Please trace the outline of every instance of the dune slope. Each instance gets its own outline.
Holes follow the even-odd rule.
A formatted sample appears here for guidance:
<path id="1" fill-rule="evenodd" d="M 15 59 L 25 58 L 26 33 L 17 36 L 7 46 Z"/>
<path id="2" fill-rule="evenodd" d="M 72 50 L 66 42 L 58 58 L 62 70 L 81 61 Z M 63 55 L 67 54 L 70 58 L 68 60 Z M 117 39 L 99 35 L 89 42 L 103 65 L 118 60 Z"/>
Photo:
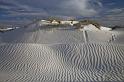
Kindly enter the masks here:
<path id="1" fill-rule="evenodd" d="M 113 39 L 113 34 L 118 34 L 115 32 L 108 32 L 98 31 L 100 32 L 94 31 L 93 32 L 89 31 L 84 32 L 73 30 L 59 30 L 53 31 L 35 30 L 35 31 L 30 28 L 21 28 L 16 30 L 5 33 L 1 33 L 0 36 L 0 81 L 3 82 L 95 82 L 100 82 L 98 81 L 105 82 L 105 81 L 112 82 L 114 81 L 119 82 L 124 81 L 124 47 L 123 42 L 120 44 L 117 38 Z M 101 37 L 105 37 L 104 39 Z"/>

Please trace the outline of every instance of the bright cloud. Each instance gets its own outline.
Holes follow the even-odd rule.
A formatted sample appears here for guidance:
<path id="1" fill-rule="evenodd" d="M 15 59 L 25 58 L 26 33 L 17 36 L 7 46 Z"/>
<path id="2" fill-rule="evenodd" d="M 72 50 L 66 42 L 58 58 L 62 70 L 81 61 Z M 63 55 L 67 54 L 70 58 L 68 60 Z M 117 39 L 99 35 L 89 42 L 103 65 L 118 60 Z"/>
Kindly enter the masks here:
<path id="1" fill-rule="evenodd" d="M 100 7 L 103 5 L 98 1 L 100 0 L 93 0 L 95 1 L 91 0 L 63 0 L 65 1 L 61 2 L 60 6 L 62 10 L 64 13 L 64 14 L 68 14 L 69 16 L 69 14 L 73 15 L 86 16 L 91 16 L 95 15 L 100 11 L 96 11 L 95 7 L 98 6 L 96 7 Z"/>

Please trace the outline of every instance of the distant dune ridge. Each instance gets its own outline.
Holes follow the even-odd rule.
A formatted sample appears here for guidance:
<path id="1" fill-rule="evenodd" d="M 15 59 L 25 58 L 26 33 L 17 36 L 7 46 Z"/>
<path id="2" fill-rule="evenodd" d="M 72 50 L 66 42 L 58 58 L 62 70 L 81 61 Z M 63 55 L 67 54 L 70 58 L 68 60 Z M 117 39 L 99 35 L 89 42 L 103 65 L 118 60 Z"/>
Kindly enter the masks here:
<path id="1" fill-rule="evenodd" d="M 109 31 L 113 29 L 111 28 L 102 26 L 98 23 L 92 20 L 85 20 L 81 21 L 77 20 L 63 20 L 55 18 L 49 18 L 45 20 L 41 19 L 43 20 L 39 19 L 37 19 L 30 23 L 23 26 L 23 27 L 27 27 L 33 24 L 36 24 L 36 26 L 47 26 L 45 27 L 49 26 L 58 27 L 62 26 L 63 27 L 73 26 L 76 28 L 74 29 L 79 29 L 80 31 L 85 30 L 102 30 Z M 21 27 L 17 27 L 16 25 L 16 27 L 12 25 L 7 26 L 9 25 L 0 25 L 0 32 L 5 32 L 20 28 Z"/>
<path id="2" fill-rule="evenodd" d="M 62 25 L 75 26 L 77 30 L 78 29 L 85 29 L 86 28 L 87 30 L 87 27 L 91 28 L 93 30 L 92 28 L 94 28 L 94 30 L 102 30 L 109 31 L 113 29 L 108 27 L 102 26 L 98 23 L 92 20 L 84 20 L 80 21 L 74 20 L 67 20 L 53 19 L 49 19 L 47 20 L 38 20 L 38 22 L 39 26 L 48 25 L 61 26 Z M 93 26 L 88 26 L 88 25 L 92 25 Z"/>
<path id="3" fill-rule="evenodd" d="M 113 30 L 114 31 L 93 30 L 89 29 L 91 30 L 84 29 L 86 30 L 81 31 L 72 26 L 65 27 L 59 26 L 57 29 L 53 30 L 47 28 L 48 29 L 47 31 L 45 26 L 38 26 L 37 23 L 29 24 L 28 28 L 20 28 L 10 31 L 8 31 L 4 33 L 0 33 L 0 82 L 123 82 L 124 80 L 124 32 L 117 30 L 119 31 Z M 55 28 L 50 26 L 50 27 L 54 29 Z"/>

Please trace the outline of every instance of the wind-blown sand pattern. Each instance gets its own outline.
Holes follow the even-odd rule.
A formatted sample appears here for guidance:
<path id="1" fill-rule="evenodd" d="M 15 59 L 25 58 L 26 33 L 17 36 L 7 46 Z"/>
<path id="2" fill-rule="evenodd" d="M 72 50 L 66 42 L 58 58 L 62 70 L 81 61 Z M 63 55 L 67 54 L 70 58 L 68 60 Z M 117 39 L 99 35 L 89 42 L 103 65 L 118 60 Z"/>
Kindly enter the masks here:
<path id="1" fill-rule="evenodd" d="M 113 32 L 93 31 L 86 31 L 86 35 L 84 38 L 84 33 L 80 31 L 75 30 L 59 30 L 51 31 L 39 30 L 39 29 L 34 31 L 30 28 L 22 28 L 0 34 L 1 38 L 0 39 L 0 82 L 111 82 L 123 82 L 124 80 L 124 51 L 123 38 L 120 44 L 118 40 L 123 37 L 119 35 L 120 34 L 113 31 Z M 87 38 L 87 40 L 84 39 Z M 120 36 L 119 38 L 117 37 Z M 112 38 L 114 37 L 115 39 Z"/>

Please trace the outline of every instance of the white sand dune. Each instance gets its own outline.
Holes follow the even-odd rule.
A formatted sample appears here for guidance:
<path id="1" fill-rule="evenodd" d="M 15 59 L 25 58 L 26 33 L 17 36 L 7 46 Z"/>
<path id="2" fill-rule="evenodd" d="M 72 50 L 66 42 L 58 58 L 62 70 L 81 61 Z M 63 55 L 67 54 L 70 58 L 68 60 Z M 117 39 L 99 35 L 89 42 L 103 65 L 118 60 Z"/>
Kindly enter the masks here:
<path id="1" fill-rule="evenodd" d="M 124 80 L 124 45 L 123 40 L 124 42 L 123 32 L 115 31 L 110 32 L 102 31 L 83 31 L 83 32 L 76 30 L 61 30 L 47 31 L 40 29 L 34 27 L 34 28 L 30 27 L 32 28 L 21 28 L 11 31 L 4 33 L 0 33 L 0 82 L 111 82 L 123 82 Z"/>

